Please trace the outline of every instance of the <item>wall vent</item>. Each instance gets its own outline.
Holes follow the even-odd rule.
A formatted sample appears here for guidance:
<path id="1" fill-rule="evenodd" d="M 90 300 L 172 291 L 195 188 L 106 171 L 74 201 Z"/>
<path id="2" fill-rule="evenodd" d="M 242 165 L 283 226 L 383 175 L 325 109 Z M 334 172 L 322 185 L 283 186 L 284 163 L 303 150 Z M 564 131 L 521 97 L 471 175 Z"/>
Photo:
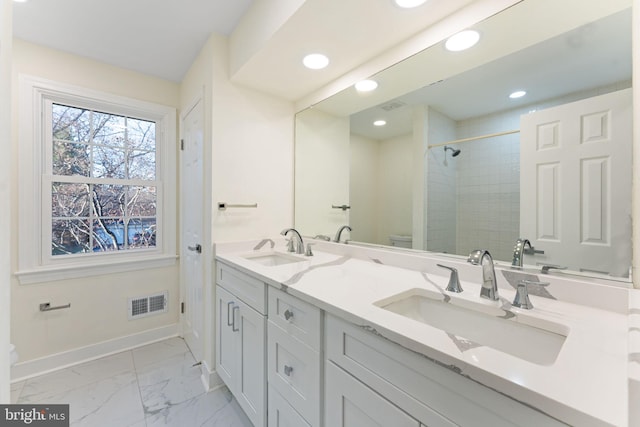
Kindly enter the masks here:
<path id="1" fill-rule="evenodd" d="M 406 106 L 407 104 L 401 101 L 394 100 L 386 104 L 380 105 L 380 108 L 387 112 L 396 109 Z"/>
<path id="2" fill-rule="evenodd" d="M 129 319 L 135 319 L 155 314 L 158 314 L 167 312 L 168 306 L 168 291 L 157 294 L 146 296 L 131 298 L 128 299 L 128 315 Z"/>

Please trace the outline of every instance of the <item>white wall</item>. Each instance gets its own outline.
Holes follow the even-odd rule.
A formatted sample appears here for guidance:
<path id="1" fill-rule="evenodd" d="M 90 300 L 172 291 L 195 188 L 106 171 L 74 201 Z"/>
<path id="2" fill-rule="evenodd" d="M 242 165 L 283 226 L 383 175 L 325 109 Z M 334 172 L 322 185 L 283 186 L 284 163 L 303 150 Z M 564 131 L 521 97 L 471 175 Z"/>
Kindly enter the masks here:
<path id="1" fill-rule="evenodd" d="M 205 238 L 203 255 L 207 261 L 205 268 L 205 288 L 203 294 L 205 323 L 204 338 L 204 362 L 210 373 L 215 370 L 215 264 L 211 243 L 276 236 L 283 228 L 293 225 L 293 143 L 294 113 L 292 103 L 235 85 L 229 81 L 228 38 L 214 34 L 210 37 L 184 79 L 180 88 L 180 106 L 185 107 L 202 93 L 204 99 L 205 115 L 205 174 L 204 193 L 205 202 L 210 204 L 205 210 Z M 228 209 L 222 212 L 217 209 L 217 202 L 248 204 L 257 203 L 257 209 Z"/>
<path id="2" fill-rule="evenodd" d="M 634 111 L 635 120 L 634 118 L 633 162 L 632 203 L 632 253 L 633 251 L 632 274 L 635 289 L 640 289 L 640 181 L 640 120 L 637 119 L 640 108 L 640 83 L 633 86 Z M 634 0 L 633 7 L 632 34 L 633 39 L 632 44 L 634 46 L 633 53 L 633 81 L 640 82 L 640 39 L 640 0 Z"/>
<path id="3" fill-rule="evenodd" d="M 249 8 L 236 27 L 229 39 L 229 68 L 231 76 L 236 73 L 242 66 L 261 50 L 287 20 L 303 5 L 305 0 L 293 0 L 279 1 L 275 8 L 272 0 L 255 0 Z"/>
<path id="4" fill-rule="evenodd" d="M 7 154 L 11 152 L 11 60 L 12 38 L 12 0 L 0 0 L 0 146 L 4 155 L 0 157 L 0 404 L 10 403 L 9 370 L 9 357 L 8 348 L 10 341 L 10 244 L 10 232 L 11 228 L 10 217 L 11 213 L 10 204 L 10 186 L 11 178 L 10 173 L 12 156 Z"/>
<path id="5" fill-rule="evenodd" d="M 378 174 L 380 158 L 379 149 L 380 145 L 379 141 L 370 139 L 356 134 L 351 134 L 350 149 L 350 157 L 349 200 L 351 207 L 349 218 L 352 229 L 350 236 L 352 240 L 357 241 L 384 244 L 388 244 L 387 240 L 379 241 L 377 233 L 377 225 L 379 220 L 378 203 L 378 194 L 379 178 Z"/>
<path id="6" fill-rule="evenodd" d="M 314 109 L 309 109 L 297 114 L 295 134 L 297 143 L 296 147 L 295 226 L 302 234 L 313 236 L 320 234 L 333 236 L 341 225 L 349 224 L 350 212 L 332 208 L 332 205 L 349 204 L 349 164 L 350 126 L 348 117 L 336 117 Z"/>
<path id="7" fill-rule="evenodd" d="M 20 285 L 16 277 L 12 277 L 11 308 L 11 337 L 20 354 L 22 363 L 64 352 L 79 350 L 85 347 L 143 332 L 178 325 L 178 265 L 169 267 L 29 285 Z M 14 40 L 13 51 L 13 111 L 12 120 L 13 142 L 11 203 L 12 211 L 11 230 L 18 230 L 17 202 L 18 198 L 17 160 L 18 144 L 29 144 L 34 142 L 20 139 L 18 133 L 18 102 L 19 98 L 18 75 L 25 74 L 145 101 L 153 102 L 177 108 L 179 101 L 179 88 L 176 84 L 18 40 Z M 127 298 L 169 290 L 169 312 L 132 321 L 127 320 Z M 39 304 L 49 301 L 54 305 L 71 303 L 70 309 L 47 313 L 39 312 Z M 11 271 L 17 270 L 18 234 L 13 232 L 11 239 Z"/>
<path id="8" fill-rule="evenodd" d="M 410 134 L 381 141 L 379 151 L 379 181 L 378 218 L 378 239 L 381 243 L 390 244 L 389 235 L 402 235 L 411 236 L 413 223 L 412 217 L 413 199 L 412 187 L 413 175 L 412 167 L 413 161 L 413 136 Z"/>

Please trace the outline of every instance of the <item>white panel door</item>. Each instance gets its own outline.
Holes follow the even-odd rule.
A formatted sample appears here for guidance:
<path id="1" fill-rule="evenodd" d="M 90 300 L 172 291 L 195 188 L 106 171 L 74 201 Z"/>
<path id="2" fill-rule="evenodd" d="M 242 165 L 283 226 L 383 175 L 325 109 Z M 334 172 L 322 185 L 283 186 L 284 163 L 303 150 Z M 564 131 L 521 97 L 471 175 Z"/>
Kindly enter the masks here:
<path id="1" fill-rule="evenodd" d="M 182 317 L 184 338 L 196 360 L 200 361 L 203 357 L 204 302 L 203 297 L 205 282 L 204 278 L 203 249 L 203 138 L 203 116 L 202 101 L 198 100 L 191 110 L 183 117 L 182 124 L 183 134 L 181 164 L 181 228 L 182 232 L 181 241 L 181 271 L 183 300 L 185 304 L 184 313 Z"/>
<path id="2" fill-rule="evenodd" d="M 631 194 L 632 116 L 632 97 L 631 88 L 531 113 L 521 117 L 520 225 L 521 237 L 529 239 L 536 248 L 544 250 L 544 255 L 535 255 L 535 263 L 561 265 L 573 270 L 595 272 L 626 277 L 631 262 Z"/>

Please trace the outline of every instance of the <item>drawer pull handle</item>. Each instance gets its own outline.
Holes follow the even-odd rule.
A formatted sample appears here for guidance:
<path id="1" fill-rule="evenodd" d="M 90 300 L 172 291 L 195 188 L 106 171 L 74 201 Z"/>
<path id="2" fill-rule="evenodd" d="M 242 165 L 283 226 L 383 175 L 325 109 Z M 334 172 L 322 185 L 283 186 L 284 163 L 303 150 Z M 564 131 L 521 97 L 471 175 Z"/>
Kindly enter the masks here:
<path id="1" fill-rule="evenodd" d="M 238 307 L 237 305 L 233 307 L 232 314 L 232 331 L 235 332 L 239 331 L 239 328 L 236 329 L 236 323 L 235 325 L 236 318 L 235 314 L 236 310 L 239 310 L 239 305 Z"/>
<path id="2" fill-rule="evenodd" d="M 290 376 L 291 376 L 292 370 L 293 372 L 293 367 L 286 365 L 284 365 L 284 371 L 285 375 Z"/>
<path id="3" fill-rule="evenodd" d="M 233 301 L 229 301 L 227 305 L 227 324 L 228 326 L 232 326 L 233 321 L 231 319 L 230 321 L 230 317 L 231 311 L 230 306 L 235 303 Z"/>
<path id="4" fill-rule="evenodd" d="M 294 314 L 291 310 L 287 309 L 284 313 L 285 320 L 290 320 L 294 315 Z"/>

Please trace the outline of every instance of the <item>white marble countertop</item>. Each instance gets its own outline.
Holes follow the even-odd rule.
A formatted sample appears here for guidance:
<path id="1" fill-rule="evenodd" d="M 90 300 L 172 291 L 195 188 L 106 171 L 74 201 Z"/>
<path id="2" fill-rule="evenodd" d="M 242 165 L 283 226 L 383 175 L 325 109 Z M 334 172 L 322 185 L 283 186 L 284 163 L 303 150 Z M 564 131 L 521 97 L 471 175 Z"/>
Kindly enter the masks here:
<path id="1" fill-rule="evenodd" d="M 379 259 L 385 256 L 398 257 L 397 253 L 390 255 L 379 249 L 350 248 L 347 255 L 342 247 L 334 251 L 330 244 L 318 244 L 313 257 L 298 255 L 304 261 L 274 266 L 264 266 L 245 258 L 256 242 L 216 244 L 216 260 L 230 264 L 270 285 L 285 289 L 288 293 L 355 324 L 373 328 L 380 334 L 407 348 L 425 355 L 453 368 L 460 373 L 564 422 L 575 426 L 628 426 L 628 360 L 627 343 L 628 331 L 627 316 L 622 313 L 531 295 L 534 310 L 524 310 L 509 306 L 516 292 L 501 278 L 500 301 L 495 302 L 480 298 L 481 269 L 476 266 L 477 281 L 466 280 L 461 274 L 463 293 L 457 294 L 443 291 L 448 283 L 448 272 L 433 266 L 437 262 L 452 265 L 451 260 L 433 255 L 418 257 L 423 268 L 408 269 L 382 264 Z M 561 325 L 568 334 L 555 362 L 549 365 L 536 364 L 486 346 L 476 345 L 462 346 L 448 334 L 427 324 L 405 317 L 376 306 L 376 302 L 416 288 L 442 299 L 448 294 L 451 304 L 481 304 L 491 310 L 500 310 L 516 321 L 525 318 Z M 279 241 L 275 252 L 283 252 L 283 247 Z M 275 251 L 266 245 L 260 252 Z M 409 262 L 410 254 L 401 262 Z"/>

